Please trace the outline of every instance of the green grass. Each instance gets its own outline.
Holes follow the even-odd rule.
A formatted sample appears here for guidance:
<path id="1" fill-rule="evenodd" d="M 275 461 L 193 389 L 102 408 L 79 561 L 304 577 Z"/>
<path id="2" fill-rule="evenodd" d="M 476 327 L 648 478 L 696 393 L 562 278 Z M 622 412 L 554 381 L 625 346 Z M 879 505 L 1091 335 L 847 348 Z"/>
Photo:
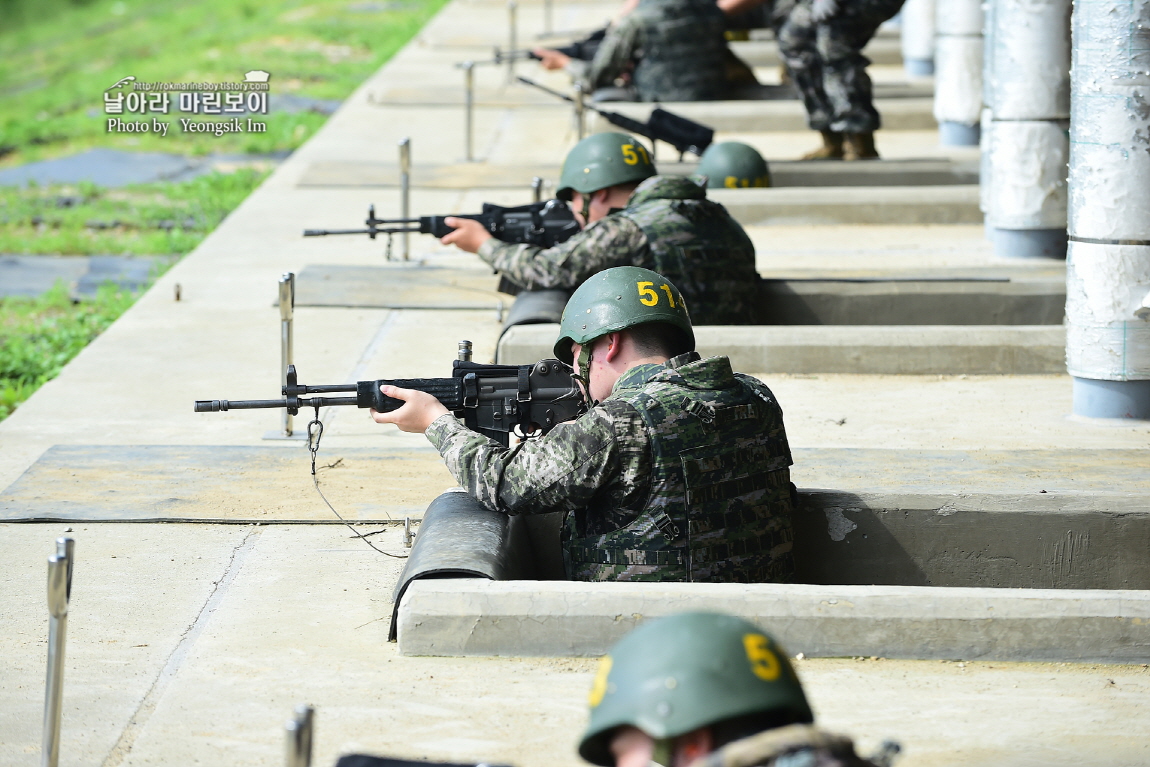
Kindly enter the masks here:
<path id="1" fill-rule="evenodd" d="M 38 298 L 8 298 L 0 300 L 0 420 L 4 419 L 42 384 L 55 377 L 67 363 L 127 309 L 135 301 L 135 295 L 111 286 L 102 286 L 93 300 L 74 305 L 64 284 L 58 284 L 50 292 Z"/>
<path id="2" fill-rule="evenodd" d="M 155 183 L 108 189 L 89 184 L 72 187 L 58 186 L 22 189 L 0 187 L 0 253 L 83 255 L 183 255 L 189 252 L 259 185 L 266 173 L 245 168 L 230 174 L 212 173 L 183 183 Z"/>
<path id="3" fill-rule="evenodd" d="M 0 17 L 17 23 L 0 23 L 0 163 L 8 166 L 97 146 L 183 153 L 262 153 L 295 148 L 324 122 L 325 116 L 312 113 L 266 115 L 267 133 L 213 135 L 180 133 L 174 110 L 167 119 L 174 124 L 167 135 L 106 133 L 103 91 L 128 74 L 147 82 L 235 82 L 251 69 L 268 70 L 272 94 L 292 93 L 325 99 L 343 99 L 410 39 L 446 0 L 238 0 L 96 0 L 72 6 L 59 0 L 0 0 Z M 46 16 L 39 14 L 39 3 L 45 3 Z"/>

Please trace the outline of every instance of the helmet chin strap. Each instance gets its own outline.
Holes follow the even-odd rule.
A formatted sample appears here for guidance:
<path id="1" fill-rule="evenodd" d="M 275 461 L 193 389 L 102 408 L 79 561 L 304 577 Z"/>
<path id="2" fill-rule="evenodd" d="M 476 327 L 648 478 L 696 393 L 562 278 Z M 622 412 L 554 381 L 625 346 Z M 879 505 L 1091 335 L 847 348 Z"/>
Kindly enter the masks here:
<path id="1" fill-rule="evenodd" d="M 581 214 L 584 221 L 584 227 L 588 226 L 591 223 L 589 218 L 592 195 L 596 192 L 589 193 L 581 193 L 581 197 L 583 202 Z"/>
<path id="2" fill-rule="evenodd" d="M 577 362 L 578 374 L 575 378 L 582 381 L 586 389 L 587 398 L 593 408 L 600 403 L 592 397 L 590 380 L 591 346 L 597 339 L 593 339 L 583 344 L 582 343 Z"/>

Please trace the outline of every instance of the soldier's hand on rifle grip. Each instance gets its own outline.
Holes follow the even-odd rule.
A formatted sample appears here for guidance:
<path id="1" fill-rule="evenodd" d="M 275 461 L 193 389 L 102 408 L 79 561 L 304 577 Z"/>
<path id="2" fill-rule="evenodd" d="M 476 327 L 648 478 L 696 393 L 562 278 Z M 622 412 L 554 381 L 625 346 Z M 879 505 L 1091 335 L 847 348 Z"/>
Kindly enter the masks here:
<path id="1" fill-rule="evenodd" d="M 394 424 L 402 431 L 412 433 L 423 433 L 436 419 L 451 412 L 432 395 L 422 391 L 386 385 L 379 388 L 385 396 L 403 400 L 406 404 L 392 412 L 382 413 L 374 409 L 369 410 L 374 421 L 383 424 Z"/>
<path id="2" fill-rule="evenodd" d="M 481 245 L 493 237 L 482 224 L 476 220 L 456 217 L 448 217 L 443 220 L 448 226 L 455 227 L 453 231 L 441 238 L 440 242 L 445 245 L 452 244 L 467 252 L 476 253 Z"/>
<path id="3" fill-rule="evenodd" d="M 532 50 L 532 54 L 538 57 L 541 65 L 548 70 L 560 70 L 564 69 L 570 64 L 571 58 L 561 51 L 543 48 L 537 48 Z"/>

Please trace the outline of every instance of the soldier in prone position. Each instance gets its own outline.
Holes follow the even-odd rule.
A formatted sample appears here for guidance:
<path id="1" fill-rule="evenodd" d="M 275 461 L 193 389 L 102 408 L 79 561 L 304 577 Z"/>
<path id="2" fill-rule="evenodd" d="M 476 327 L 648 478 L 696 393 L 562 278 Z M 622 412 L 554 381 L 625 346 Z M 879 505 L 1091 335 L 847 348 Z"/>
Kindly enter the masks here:
<path id="1" fill-rule="evenodd" d="M 780 407 L 766 385 L 749 376 L 733 373 L 727 357 L 699 358 L 684 297 L 665 276 L 638 267 L 618 267 L 598 273 L 576 291 L 566 306 L 555 351 L 557 358 L 576 365 L 596 406 L 577 419 L 510 449 L 467 429 L 429 394 L 384 386 L 385 395 L 407 401 L 398 411 L 372 414 L 378 423 L 393 423 L 406 432 L 425 432 L 462 488 L 486 508 L 509 514 L 566 512 L 562 544 L 568 578 L 587 581 L 620 580 L 740 582 L 786 581 L 793 576 L 791 458 Z"/>
<path id="2" fill-rule="evenodd" d="M 873 763 L 856 755 L 851 739 L 818 729 L 801 685 L 783 649 L 756 625 L 737 617 L 713 613 L 683 613 L 647 622 L 620 640 L 602 660 L 589 696 L 590 720 L 578 750 L 583 759 L 601 767 L 686 767 L 871 767 L 888 763 L 899 750 L 897 744 L 884 744 L 884 754 Z"/>
<path id="3" fill-rule="evenodd" d="M 564 161 L 557 196 L 571 203 L 585 230 L 552 248 L 502 242 L 492 237 L 478 222 L 451 217 L 445 222 L 456 229 L 441 240 L 472 252 L 523 289 L 574 289 L 594 274 L 611 267 L 629 265 L 648 268 L 663 274 L 685 293 L 696 324 L 756 324 L 759 299 L 759 277 L 755 267 L 755 248 L 743 229 L 720 204 L 707 200 L 705 188 L 687 178 L 657 176 L 647 149 L 632 136 L 614 132 L 592 135 L 573 147 Z"/>

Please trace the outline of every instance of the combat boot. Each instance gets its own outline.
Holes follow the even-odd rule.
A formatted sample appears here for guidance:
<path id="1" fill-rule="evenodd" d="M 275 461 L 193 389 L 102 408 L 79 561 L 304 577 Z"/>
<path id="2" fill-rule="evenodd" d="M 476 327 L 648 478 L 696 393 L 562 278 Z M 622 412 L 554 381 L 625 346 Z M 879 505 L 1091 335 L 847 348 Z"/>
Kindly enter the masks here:
<path id="1" fill-rule="evenodd" d="M 828 130 L 820 130 L 823 141 L 823 146 L 802 156 L 800 160 L 815 160 L 842 159 L 844 156 L 844 134 Z"/>
<path id="2" fill-rule="evenodd" d="M 874 132 L 853 134 L 849 133 L 845 134 L 842 150 L 842 159 L 849 161 L 879 158 L 874 142 Z"/>

